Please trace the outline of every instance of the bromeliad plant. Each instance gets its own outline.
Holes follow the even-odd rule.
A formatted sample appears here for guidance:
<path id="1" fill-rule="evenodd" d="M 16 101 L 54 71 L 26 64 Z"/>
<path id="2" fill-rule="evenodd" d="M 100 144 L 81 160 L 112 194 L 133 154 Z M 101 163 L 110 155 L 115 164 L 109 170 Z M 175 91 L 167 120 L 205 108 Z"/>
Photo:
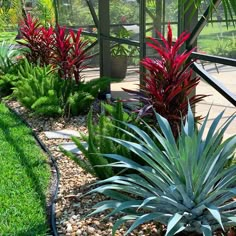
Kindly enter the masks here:
<path id="1" fill-rule="evenodd" d="M 108 165 L 114 168 L 125 168 L 137 171 L 137 174 L 129 174 L 121 176 L 115 176 L 98 182 L 99 186 L 89 192 L 90 193 L 98 192 L 107 196 L 112 200 L 108 200 L 98 203 L 94 208 L 96 209 L 90 215 L 102 212 L 108 209 L 112 209 L 105 217 L 109 217 L 115 214 L 122 213 L 122 214 L 113 227 L 113 236 L 120 225 L 127 221 L 135 221 L 124 235 L 128 235 L 133 229 L 142 224 L 149 221 L 157 221 L 167 226 L 165 235 L 171 236 L 179 232 L 198 233 L 208 236 L 213 235 L 213 231 L 219 229 L 225 230 L 227 226 L 236 225 L 236 202 L 234 198 L 236 195 L 236 165 L 228 166 L 228 162 L 233 159 L 236 147 L 236 135 L 222 142 L 222 139 L 225 131 L 236 116 L 231 116 L 218 130 L 217 128 L 223 115 L 222 111 L 213 121 L 208 131 L 206 129 L 209 113 L 205 118 L 199 130 L 196 127 L 193 114 L 189 105 L 185 124 L 181 123 L 181 128 L 178 140 L 176 141 L 170 124 L 167 120 L 159 114 L 155 113 L 161 132 L 160 132 L 146 124 L 146 126 L 152 134 L 151 137 L 141 129 L 131 124 L 125 125 L 134 132 L 130 132 L 123 129 L 124 134 L 132 136 L 136 141 L 132 142 L 111 137 L 109 139 L 127 148 L 140 157 L 147 164 L 141 165 L 123 156 L 115 154 L 105 154 L 105 158 L 110 158 L 117 161 Z M 152 137 L 155 137 L 162 146 L 161 150 Z M 206 134 L 206 138 L 202 137 Z"/>
<path id="2" fill-rule="evenodd" d="M 137 111 L 141 117 L 148 117 L 151 121 L 155 121 L 155 116 L 154 111 L 160 114 L 167 119 L 170 123 L 175 136 L 176 137 L 182 118 L 185 118 L 187 112 L 188 100 L 191 106 L 200 101 L 206 96 L 204 95 L 197 95 L 193 96 L 192 92 L 199 82 L 200 78 L 198 77 L 193 77 L 193 72 L 190 67 L 193 61 L 188 61 L 190 55 L 194 49 L 181 53 L 181 48 L 189 37 L 188 33 L 182 33 L 177 40 L 173 43 L 172 29 L 169 23 L 168 28 L 167 40 L 161 33 L 157 32 L 162 42 L 150 37 L 150 41 L 146 44 L 151 47 L 159 54 L 160 58 L 152 59 L 147 57 L 142 60 L 141 63 L 148 72 L 144 75 L 144 83 L 140 85 L 140 90 L 136 91 L 125 89 L 123 90 L 133 95 L 136 100 L 140 101 L 140 105 L 138 106 Z"/>

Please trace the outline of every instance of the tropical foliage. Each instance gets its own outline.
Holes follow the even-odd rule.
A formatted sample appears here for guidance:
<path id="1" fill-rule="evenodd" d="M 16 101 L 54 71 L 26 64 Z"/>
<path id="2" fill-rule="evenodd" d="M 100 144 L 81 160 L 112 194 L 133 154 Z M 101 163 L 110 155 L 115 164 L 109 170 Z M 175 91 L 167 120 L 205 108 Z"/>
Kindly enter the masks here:
<path id="1" fill-rule="evenodd" d="M 224 15 L 226 20 L 234 20 L 235 22 L 236 10 L 236 5 L 234 0 L 222 0 L 218 1 L 212 0 L 179 0 L 181 1 L 176 1 L 179 5 L 182 9 L 185 9 L 185 12 L 191 9 L 192 12 L 196 11 L 202 8 L 202 6 L 209 6 L 209 12 L 211 16 L 216 10 L 217 12 L 217 7 L 221 4 L 223 5 Z M 157 4 L 157 1 L 153 0 L 148 0 L 149 4 L 153 4 L 153 5 Z M 136 0 L 139 2 L 140 2 L 140 0 Z M 176 2 L 175 1 L 171 1 L 174 2 Z M 178 6 L 177 3 L 176 6 Z"/>
<path id="2" fill-rule="evenodd" d="M 233 199 L 236 195 L 236 179 L 235 175 L 236 165 L 228 166 L 228 161 L 233 159 L 236 146 L 236 136 L 229 138 L 222 142 L 223 136 L 225 131 L 231 122 L 235 119 L 235 115 L 231 116 L 223 125 L 220 129 L 216 129 L 223 115 L 222 111 L 213 121 L 208 131 L 206 130 L 209 114 L 205 118 L 199 130 L 196 127 L 193 114 L 189 105 L 188 113 L 185 124 L 182 123 L 178 141 L 176 142 L 169 122 L 159 114 L 155 113 L 161 132 L 160 132 L 146 124 L 146 127 L 152 132 L 151 136 L 133 124 L 123 123 L 127 128 L 131 129 L 134 133 L 122 129 L 125 134 L 135 138 L 135 141 L 129 141 L 112 137 L 108 137 L 108 139 L 126 147 L 145 161 L 146 165 L 141 165 L 124 156 L 116 154 L 104 154 L 103 156 L 117 161 L 106 166 L 114 168 L 125 168 L 136 171 L 136 173 L 116 176 L 98 182 L 99 186 L 89 192 L 90 193 L 98 192 L 103 194 L 111 199 L 103 201 L 94 206 L 94 210 L 90 215 L 102 212 L 108 209 L 112 209 L 106 214 L 106 218 L 122 212 L 113 228 L 113 236 L 120 225 L 127 221 L 133 221 L 133 223 L 125 234 L 126 236 L 135 228 L 141 224 L 150 221 L 157 221 L 167 226 L 165 235 L 170 236 L 178 232 L 199 233 L 205 235 L 212 235 L 215 230 L 220 228 L 223 230 L 228 226 L 236 225 L 236 220 L 235 216 L 236 208 L 236 201 Z M 162 146 L 162 151 L 158 146 L 151 137 L 155 137 Z M 203 138 L 205 134 L 207 138 Z"/>
<path id="3" fill-rule="evenodd" d="M 193 77 L 193 72 L 190 67 L 193 61 L 188 61 L 190 55 L 194 49 L 181 53 L 181 48 L 188 39 L 190 35 L 184 32 L 178 38 L 175 43 L 173 41 L 172 30 L 170 25 L 168 25 L 168 29 L 167 40 L 161 33 L 157 32 L 162 41 L 162 43 L 151 37 L 147 45 L 153 48 L 160 57 L 154 59 L 146 57 L 141 62 L 147 71 L 144 79 L 144 83 L 140 85 L 140 90 L 136 91 L 125 89 L 123 90 L 133 95 L 135 100 L 140 102 L 137 111 L 141 117 L 147 116 L 153 122 L 155 119 L 154 111 L 160 114 L 167 119 L 170 123 L 175 136 L 176 138 L 182 120 L 186 117 L 187 113 L 188 99 L 191 106 L 200 101 L 206 96 L 204 95 L 192 95 L 195 88 L 200 81 L 200 77 Z"/>
<path id="4" fill-rule="evenodd" d="M 114 106 L 107 104 L 102 104 L 104 111 L 98 118 L 98 121 L 95 125 L 94 122 L 93 112 L 91 109 L 88 115 L 87 121 L 88 133 L 87 135 L 81 134 L 82 140 L 72 136 L 72 139 L 83 154 L 85 158 L 83 159 L 72 153 L 72 152 L 61 149 L 65 155 L 66 155 L 76 162 L 79 166 L 91 174 L 101 179 L 105 179 L 114 175 L 120 172 L 116 169 L 114 170 L 110 167 L 105 165 L 113 160 L 101 156 L 101 154 L 106 153 L 110 153 L 112 152 L 123 155 L 130 158 L 130 159 L 134 158 L 127 148 L 124 147 L 107 139 L 106 136 L 110 136 L 118 138 L 125 138 L 125 134 L 119 130 L 125 127 L 121 122 L 135 122 L 133 117 L 128 113 L 124 111 L 123 105 L 121 102 L 117 102 Z M 128 139 L 131 137 L 126 137 Z"/>
<path id="5" fill-rule="evenodd" d="M 40 20 L 40 21 L 44 26 L 55 25 L 55 12 L 54 5 L 53 1 L 49 0 L 38 0 L 36 1 L 36 5 L 33 9 L 32 14 Z"/>
<path id="6" fill-rule="evenodd" d="M 14 64 L 15 62 L 16 64 L 16 58 L 19 54 L 19 52 L 14 45 L 10 45 L 5 41 L 3 41 L 0 46 L 0 75 L 5 74 L 9 71 Z"/>
<path id="7" fill-rule="evenodd" d="M 81 71 L 87 67 L 86 62 L 89 58 L 86 54 L 87 41 L 81 39 L 81 29 L 78 30 L 77 33 L 71 30 L 67 34 L 65 28 L 58 25 L 57 28 L 51 26 L 47 28 L 40 23 L 39 19 L 35 18 L 28 14 L 21 23 L 20 28 L 24 41 L 18 41 L 18 43 L 22 45 L 28 49 L 25 53 L 27 58 L 33 63 L 37 64 L 38 62 L 42 65 L 52 65 L 58 72 L 61 78 L 66 79 L 75 79 L 76 83 L 79 83 L 82 79 L 80 75 Z"/>
<path id="8" fill-rule="evenodd" d="M 2 2 L 1 0 L 0 11 L 0 30 L 3 31 L 15 30 L 18 22 L 21 17 L 21 10 L 22 4 L 21 6 L 21 1 L 17 0 L 3 0 Z"/>
<path id="9" fill-rule="evenodd" d="M 74 78 L 77 84 L 82 80 L 80 75 L 83 69 L 85 69 L 87 66 L 86 62 L 90 57 L 86 55 L 86 51 L 87 41 L 82 41 L 81 37 L 81 33 L 82 29 L 79 29 L 76 33 L 70 29 L 69 34 L 66 34 L 65 28 L 58 26 L 55 35 L 55 45 L 53 53 L 53 57 L 52 64 L 58 67 L 61 78 L 65 79 L 69 79 Z"/>
<path id="10" fill-rule="evenodd" d="M 29 13 L 20 23 L 20 32 L 22 36 L 23 41 L 21 40 L 17 41 L 18 43 L 28 49 L 25 53 L 26 54 L 26 58 L 31 62 L 36 64 L 39 63 L 42 65 L 48 65 L 50 62 L 52 56 L 52 52 L 54 44 L 55 39 L 54 38 L 54 30 L 52 26 L 48 27 L 50 28 L 45 28 L 40 22 L 38 18 L 32 17 Z"/>
<path id="11" fill-rule="evenodd" d="M 21 65 L 21 60 L 19 60 L 20 54 L 19 50 L 13 45 L 9 45 L 6 41 L 3 41 L 0 46 L 0 97 L 6 96 L 12 93 L 11 87 L 12 88 L 13 87 L 13 83 L 18 80 L 18 76 L 17 75 L 19 67 L 20 63 Z"/>
<path id="12" fill-rule="evenodd" d="M 37 111 L 38 114 L 53 115 L 58 114 L 56 115 L 62 114 L 62 110 L 60 106 L 59 96 L 58 96 L 57 92 L 60 92 L 59 88 L 60 84 L 54 73 L 53 74 L 49 66 L 42 67 L 30 64 L 26 59 L 24 63 L 20 68 L 18 73 L 19 79 L 18 81 L 14 83 L 14 90 L 13 95 L 26 107 Z"/>
<path id="13" fill-rule="evenodd" d="M 32 110 L 37 114 L 52 116 L 59 115 L 63 115 L 67 116 L 74 115 L 83 114 L 87 112 L 91 104 L 98 95 L 99 91 L 107 87 L 109 82 L 110 82 L 108 78 L 101 78 L 86 82 L 82 82 L 78 85 L 74 80 L 64 80 L 56 73 L 52 69 L 50 65 L 44 66 L 35 65 L 25 60 L 24 63 L 20 66 L 18 74 L 18 80 L 13 83 L 13 96 L 17 98 L 23 105 Z"/>

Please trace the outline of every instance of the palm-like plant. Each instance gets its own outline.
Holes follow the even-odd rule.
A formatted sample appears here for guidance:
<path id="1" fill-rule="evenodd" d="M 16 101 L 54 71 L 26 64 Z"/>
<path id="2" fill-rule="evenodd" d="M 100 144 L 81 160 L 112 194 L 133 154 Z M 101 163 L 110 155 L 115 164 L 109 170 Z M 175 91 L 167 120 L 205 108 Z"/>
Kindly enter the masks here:
<path id="1" fill-rule="evenodd" d="M 123 213 L 123 215 L 115 224 L 113 228 L 113 236 L 119 226 L 125 222 L 132 220 L 134 221 L 126 233 L 126 235 L 139 225 L 149 221 L 157 221 L 167 226 L 166 235 L 170 236 L 182 231 L 188 232 L 199 233 L 208 236 L 212 235 L 214 230 L 221 228 L 224 230 L 226 226 L 236 225 L 236 201 L 232 199 L 236 196 L 236 165 L 229 166 L 228 163 L 233 158 L 236 146 L 236 135 L 222 142 L 223 135 L 228 126 L 236 117 L 235 115 L 231 116 L 217 131 L 216 129 L 223 115 L 223 112 L 216 116 L 207 133 L 206 128 L 209 113 L 204 120 L 199 130 L 197 130 L 192 112 L 189 106 L 186 122 L 182 126 L 178 141 L 175 141 L 170 125 L 166 119 L 157 114 L 156 116 L 162 133 L 152 128 L 146 124 L 146 126 L 161 145 L 162 149 L 154 142 L 152 137 L 137 127 L 131 124 L 125 125 L 134 132 L 131 133 L 125 130 L 122 131 L 136 140 L 136 142 L 131 142 L 124 140 L 110 137 L 108 138 L 126 147 L 145 161 L 146 165 L 141 165 L 123 156 L 115 154 L 109 154 L 103 155 L 118 161 L 108 166 L 130 169 L 137 172 L 135 173 L 122 176 L 115 176 L 99 182 L 100 186 L 89 192 L 98 192 L 110 197 L 111 200 L 107 200 L 99 203 L 93 208 L 97 209 L 90 214 L 99 213 L 108 209 L 113 209 L 106 217 L 119 213 Z M 206 138 L 202 138 L 205 132 Z"/>
<path id="2" fill-rule="evenodd" d="M 21 13 L 20 15 L 21 9 L 21 2 L 20 4 L 19 0 L 5 0 L 0 2 L 0 21 L 1 25 L 0 27 L 3 31 L 11 29 L 11 30 L 15 30 L 15 28 L 19 19 L 20 19 Z"/>
<path id="3" fill-rule="evenodd" d="M 228 20 L 230 19 L 235 21 L 236 11 L 236 4 L 235 0 L 179 0 L 178 3 L 180 7 L 184 7 L 186 11 L 190 8 L 193 10 L 197 10 L 201 7 L 200 6 L 204 4 L 204 5 L 209 6 L 210 14 L 212 14 L 216 9 L 215 5 L 216 6 L 217 6 L 221 3 L 222 3 L 226 20 Z M 155 4 L 156 4 L 157 1 L 155 0 L 148 0 L 148 2 Z M 191 7 L 194 6 L 194 8 Z M 141 0 L 136 0 L 139 1 Z"/>
<path id="4" fill-rule="evenodd" d="M 49 0 L 39 0 L 36 2 L 36 6 L 33 10 L 33 15 L 35 16 L 39 19 L 42 24 L 46 26 L 55 24 L 55 12 L 53 4 L 53 1 Z"/>

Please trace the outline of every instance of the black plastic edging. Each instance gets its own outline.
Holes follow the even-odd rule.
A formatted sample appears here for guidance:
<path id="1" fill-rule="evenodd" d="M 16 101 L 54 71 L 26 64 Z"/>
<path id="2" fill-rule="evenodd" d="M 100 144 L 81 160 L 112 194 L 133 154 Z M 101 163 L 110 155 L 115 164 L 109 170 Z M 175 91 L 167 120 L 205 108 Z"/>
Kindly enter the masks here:
<path id="1" fill-rule="evenodd" d="M 50 212 L 49 215 L 50 218 L 49 221 L 52 235 L 54 236 L 58 236 L 58 234 L 56 226 L 55 207 L 55 204 L 58 192 L 60 177 L 59 170 L 56 162 L 54 158 L 49 150 L 46 146 L 37 135 L 30 125 L 17 111 L 10 107 L 5 102 L 1 101 L 4 105 L 8 107 L 9 110 L 13 113 L 27 126 L 31 129 L 32 133 L 32 134 L 34 138 L 38 144 L 46 154 L 47 154 L 51 161 L 52 165 L 51 169 L 52 168 L 55 169 L 56 173 L 56 185 L 54 193 L 52 195 L 51 200 L 51 204 L 49 207 Z"/>

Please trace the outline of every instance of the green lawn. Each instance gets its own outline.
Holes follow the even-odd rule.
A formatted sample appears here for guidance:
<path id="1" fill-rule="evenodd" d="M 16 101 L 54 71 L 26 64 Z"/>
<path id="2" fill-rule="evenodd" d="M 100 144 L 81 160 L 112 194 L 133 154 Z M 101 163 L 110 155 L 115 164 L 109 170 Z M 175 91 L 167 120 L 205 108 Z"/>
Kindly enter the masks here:
<path id="1" fill-rule="evenodd" d="M 31 130 L 27 127 L 3 105 L 0 104 L 0 170 L 0 235 L 15 235 L 19 236 L 36 235 L 46 235 L 48 228 L 46 222 L 45 205 L 46 207 L 45 197 L 50 177 L 50 170 L 47 162 L 47 158 L 36 143 L 32 135 Z"/>
<path id="2" fill-rule="evenodd" d="M 236 50 L 236 28 L 232 25 L 231 25 L 227 28 L 225 23 L 221 22 L 223 23 L 215 23 L 211 24 L 210 22 L 207 26 L 205 26 L 198 39 L 198 48 L 202 51 L 215 55 L 223 56 L 225 52 L 225 56 L 227 56 L 227 51 L 232 53 L 232 50 Z"/>

